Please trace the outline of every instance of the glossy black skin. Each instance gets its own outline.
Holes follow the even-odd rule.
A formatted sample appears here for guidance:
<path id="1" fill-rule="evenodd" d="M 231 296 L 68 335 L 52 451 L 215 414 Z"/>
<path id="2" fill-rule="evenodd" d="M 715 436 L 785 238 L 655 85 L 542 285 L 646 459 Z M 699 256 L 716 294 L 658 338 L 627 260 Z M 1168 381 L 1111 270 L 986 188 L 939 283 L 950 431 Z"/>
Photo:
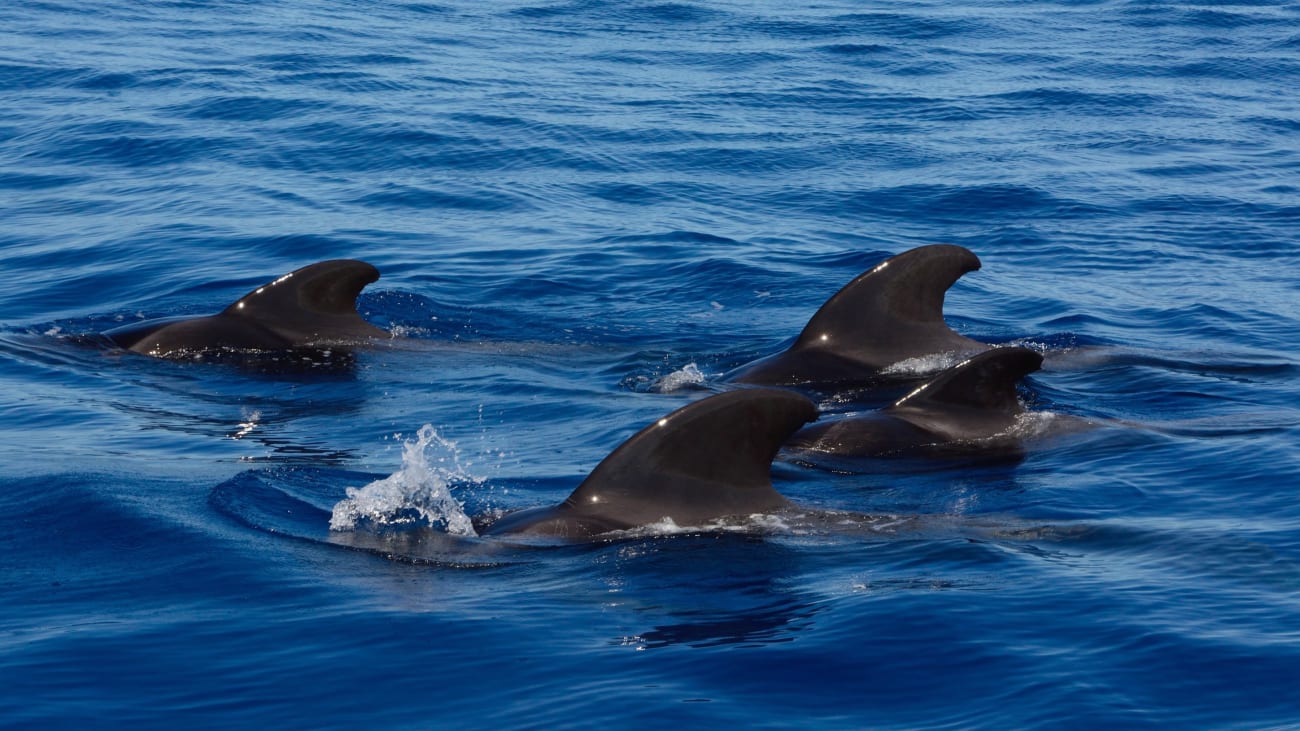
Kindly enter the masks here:
<path id="1" fill-rule="evenodd" d="M 200 353 L 230 351 L 279 351 L 300 348 L 318 348 L 390 337 L 387 332 L 366 322 L 356 311 L 356 298 L 364 287 L 379 278 L 378 269 L 364 262 L 352 260 L 332 260 L 309 265 L 258 288 L 215 315 L 196 318 L 174 318 L 144 322 L 111 330 L 104 335 L 118 346 L 138 353 L 165 358 L 187 357 Z"/>
<path id="2" fill-rule="evenodd" d="M 973 354 L 991 347 L 950 330 L 942 317 L 945 292 L 965 273 L 981 268 L 978 257 L 963 247 L 952 245 L 922 246 L 892 257 L 854 279 L 833 296 L 812 317 L 794 344 L 787 350 L 741 367 L 725 376 L 734 383 L 825 388 L 873 384 L 881 379 L 882 371 L 903 360 L 943 353 Z"/>
<path id="3" fill-rule="evenodd" d="M 900 456 L 972 455 L 1015 456 L 1022 446 L 1014 428 L 1025 410 L 1018 397 L 1016 386 L 1023 377 L 1039 369 L 1044 358 L 1038 352 L 1018 347 L 1004 347 L 987 350 L 938 374 L 906 396 L 886 408 L 851 417 L 829 420 L 801 429 L 786 444 L 787 451 L 869 458 Z"/>
<path id="4" fill-rule="evenodd" d="M 773 512 L 787 506 L 787 501 L 771 485 L 770 464 L 785 440 L 802 425 L 817 418 L 816 408 L 807 398 L 790 391 L 771 389 L 743 389 L 714 395 L 685 406 L 641 430 L 606 457 L 564 502 L 558 505 L 508 514 L 483 530 L 484 535 L 535 535 L 583 538 L 660 522 L 666 518 L 679 525 L 701 525 L 720 518 Z"/>

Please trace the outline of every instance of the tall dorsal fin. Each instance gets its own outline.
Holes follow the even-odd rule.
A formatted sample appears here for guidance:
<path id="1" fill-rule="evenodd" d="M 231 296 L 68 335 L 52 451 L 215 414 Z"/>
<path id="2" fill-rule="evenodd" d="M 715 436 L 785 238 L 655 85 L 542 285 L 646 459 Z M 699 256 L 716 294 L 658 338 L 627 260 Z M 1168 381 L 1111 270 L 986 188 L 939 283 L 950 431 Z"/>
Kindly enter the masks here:
<path id="1" fill-rule="evenodd" d="M 1025 376 L 1041 368 L 1043 357 L 1039 352 L 1020 347 L 1000 347 L 983 352 L 942 372 L 885 410 L 907 408 L 922 409 L 934 406 L 960 406 L 1013 415 L 1024 410 L 1016 394 L 1016 384 Z"/>
<path id="2" fill-rule="evenodd" d="M 786 503 L 771 485 L 771 461 L 785 440 L 802 425 L 817 418 L 817 410 L 810 400 L 794 392 L 776 389 L 746 389 L 722 393 L 685 406 L 641 430 L 606 457 L 565 501 L 567 508 L 629 526 L 649 524 L 667 516 L 680 524 L 695 524 L 701 520 L 775 510 Z"/>
<path id="3" fill-rule="evenodd" d="M 229 306 L 220 314 L 254 321 L 298 345 L 307 344 L 316 339 L 324 339 L 387 336 L 386 332 L 366 322 L 356 311 L 356 299 L 364 287 L 380 278 L 379 271 L 368 263 L 355 260 L 330 260 L 303 267 L 255 290 Z"/>
<path id="4" fill-rule="evenodd" d="M 975 350 L 986 346 L 953 332 L 943 320 L 944 293 L 964 274 L 980 268 L 980 261 L 974 253 L 957 245 L 928 245 L 892 257 L 854 279 L 828 300 L 812 317 L 791 349 L 806 348 L 828 349 L 884 366 L 908 357 L 952 350 Z"/>

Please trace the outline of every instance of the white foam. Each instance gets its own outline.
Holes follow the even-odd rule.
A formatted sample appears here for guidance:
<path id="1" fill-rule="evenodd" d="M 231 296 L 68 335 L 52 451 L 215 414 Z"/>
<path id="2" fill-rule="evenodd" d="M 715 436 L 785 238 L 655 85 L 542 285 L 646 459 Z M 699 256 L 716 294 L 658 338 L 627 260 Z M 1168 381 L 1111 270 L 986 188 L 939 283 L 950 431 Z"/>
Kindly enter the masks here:
<path id="1" fill-rule="evenodd" d="M 228 436 L 232 439 L 238 440 L 243 438 L 255 430 L 258 426 L 261 419 L 261 411 L 244 408 L 243 413 L 244 420 L 239 424 L 237 429 Z"/>
<path id="2" fill-rule="evenodd" d="M 430 336 L 431 331 L 425 328 L 414 326 L 398 324 L 394 324 L 389 327 L 388 331 L 391 337 L 396 338 L 418 338 Z"/>
<path id="3" fill-rule="evenodd" d="M 652 387 L 654 391 L 661 393 L 667 393 L 675 391 L 687 386 L 703 384 L 707 377 L 693 361 L 682 368 L 659 379 Z"/>
<path id="4" fill-rule="evenodd" d="M 631 537 L 657 536 L 702 533 L 737 532 L 745 533 L 756 532 L 774 532 L 778 533 L 791 532 L 791 527 L 780 515 L 756 513 L 751 515 L 715 519 L 699 525 L 679 525 L 670 517 L 665 516 L 658 521 L 614 533 L 620 536 Z"/>
<path id="5" fill-rule="evenodd" d="M 1009 432 L 1017 438 L 1029 440 L 1038 439 L 1053 438 L 1083 431 L 1099 426 L 1099 424 L 1088 419 L 1068 414 L 1048 411 L 1027 411 L 1017 417 L 1016 423 Z"/>
<path id="6" fill-rule="evenodd" d="M 387 477 L 360 488 L 347 487 L 346 497 L 333 507 L 329 529 L 337 531 L 355 530 L 359 524 L 394 525 L 413 522 L 415 516 L 434 527 L 444 527 L 449 534 L 474 537 L 476 533 L 462 503 L 451 496 L 451 485 L 456 482 L 479 482 L 462 467 L 455 443 L 441 437 L 431 425 L 425 424 L 414 439 L 404 441 L 402 464 L 398 470 Z"/>
<path id="7" fill-rule="evenodd" d="M 956 352 L 942 352 L 905 359 L 892 364 L 883 369 L 883 373 L 887 375 L 917 376 L 930 374 L 945 370 L 965 360 L 969 354 Z"/>

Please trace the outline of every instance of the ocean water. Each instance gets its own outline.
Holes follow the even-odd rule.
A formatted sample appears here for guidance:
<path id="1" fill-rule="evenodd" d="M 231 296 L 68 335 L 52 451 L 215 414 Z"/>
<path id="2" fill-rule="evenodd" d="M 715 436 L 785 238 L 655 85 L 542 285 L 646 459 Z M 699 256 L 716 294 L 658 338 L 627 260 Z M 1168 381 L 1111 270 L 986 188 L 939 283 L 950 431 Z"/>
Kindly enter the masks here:
<path id="1" fill-rule="evenodd" d="M 1300 368 L 1300 5 L 1288 2 L 622 2 L 366 3 L 343 0 L 92 2 L 14 0 L 0 5 L 0 638 L 0 725 L 7 727 L 225 728 L 690 727 L 723 723 L 752 728 L 1292 728 L 1300 726 Z M 772 515 L 726 526 L 661 526 L 590 543 L 525 545 L 468 536 L 465 517 L 559 502 L 619 442 L 672 409 L 728 387 L 721 373 L 787 346 L 824 299 L 885 256 L 937 241 L 965 245 L 984 261 L 948 292 L 947 321 L 970 338 L 1035 347 L 1047 357 L 1022 394 L 1042 424 L 1086 419 L 1092 427 L 1039 440 L 1021 461 L 882 460 L 835 472 L 778 459 L 773 484 L 795 504 L 844 519 L 797 524 Z M 271 368 L 156 360 L 104 347 L 95 334 L 148 317 L 210 313 L 287 271 L 327 258 L 364 258 L 383 273 L 359 298 L 362 314 L 397 337 L 332 365 Z M 867 408 L 898 395 L 816 393 L 827 413 Z"/>

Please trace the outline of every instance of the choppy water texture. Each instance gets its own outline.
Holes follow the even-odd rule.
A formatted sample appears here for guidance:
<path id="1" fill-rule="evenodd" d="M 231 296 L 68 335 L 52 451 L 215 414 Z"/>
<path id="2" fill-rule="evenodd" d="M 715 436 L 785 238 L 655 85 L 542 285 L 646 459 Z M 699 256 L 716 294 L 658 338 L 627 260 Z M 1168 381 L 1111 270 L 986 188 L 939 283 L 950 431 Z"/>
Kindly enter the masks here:
<path id="1" fill-rule="evenodd" d="M 0 454 L 1 722 L 10 725 L 370 728 L 732 725 L 763 728 L 1288 727 L 1300 723 L 1300 374 L 1295 353 L 1300 252 L 1300 6 L 1283 2 L 1195 5 L 1153 2 L 652 3 L 16 2 L 0 5 Z M 1024 390 L 1032 409 L 1100 424 L 1038 446 L 1020 463 L 886 462 L 852 475 L 778 463 L 776 488 L 823 519 L 760 518 L 744 526 L 666 526 L 588 545 L 518 545 L 468 538 L 450 496 L 472 515 L 555 502 L 636 428 L 722 385 L 719 373 L 785 346 L 826 296 L 885 256 L 934 241 L 964 244 L 985 262 L 948 293 L 949 323 L 971 338 L 1031 345 L 1048 356 Z M 364 258 L 384 273 L 360 298 L 367 319 L 404 336 L 335 367 L 268 370 L 155 360 L 84 344 L 84 337 L 142 317 L 213 312 L 259 284 L 314 260 Z"/>

